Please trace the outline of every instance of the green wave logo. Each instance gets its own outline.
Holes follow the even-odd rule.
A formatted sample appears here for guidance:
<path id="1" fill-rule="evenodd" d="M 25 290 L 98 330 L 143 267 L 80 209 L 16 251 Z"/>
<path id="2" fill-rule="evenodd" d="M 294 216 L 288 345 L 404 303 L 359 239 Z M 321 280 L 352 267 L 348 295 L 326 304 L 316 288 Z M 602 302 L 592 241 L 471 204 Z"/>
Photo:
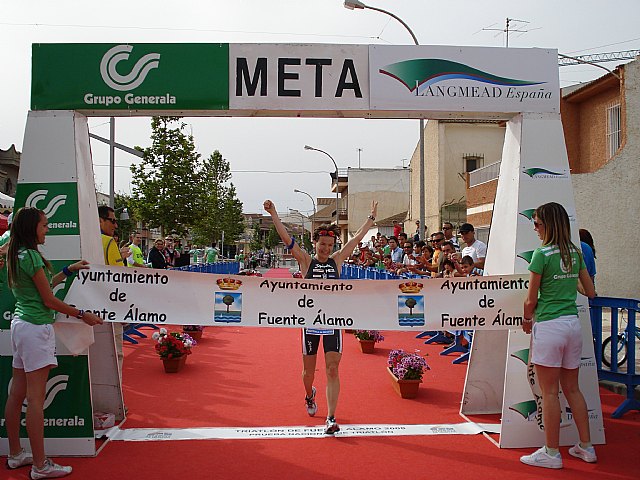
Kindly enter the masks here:
<path id="1" fill-rule="evenodd" d="M 536 176 L 542 175 L 557 176 L 561 176 L 564 174 L 562 173 L 554 172 L 546 169 L 540 168 L 534 167 L 536 168 L 532 168 L 524 169 L 523 172 L 525 174 L 532 178 Z"/>
<path id="2" fill-rule="evenodd" d="M 536 81 L 515 79 L 496 75 L 474 68 L 468 65 L 448 60 L 428 58 L 430 59 L 413 59 L 395 63 L 383 67 L 378 71 L 399 81 L 410 91 L 423 90 L 436 83 L 447 80 L 471 80 L 499 86 L 531 86 L 546 83 Z"/>
<path id="3" fill-rule="evenodd" d="M 532 414 L 537 411 L 537 406 L 535 400 L 526 401 L 517 403 L 510 406 L 509 409 L 514 411 L 520 414 L 524 419 L 528 420 Z"/>
<path id="4" fill-rule="evenodd" d="M 528 220 L 532 220 L 533 216 L 535 212 L 535 209 L 527 209 L 520 212 L 519 211 L 519 215 L 521 215 L 528 219 Z"/>
<path id="5" fill-rule="evenodd" d="M 511 356 L 521 361 L 526 365 L 528 365 L 529 357 L 529 350 L 528 348 L 526 349 L 522 349 L 515 352 L 511 354 Z"/>
<path id="6" fill-rule="evenodd" d="M 531 251 L 527 251 L 519 253 L 516 257 L 524 259 L 527 263 L 531 263 L 531 260 L 534 252 L 532 249 Z"/>

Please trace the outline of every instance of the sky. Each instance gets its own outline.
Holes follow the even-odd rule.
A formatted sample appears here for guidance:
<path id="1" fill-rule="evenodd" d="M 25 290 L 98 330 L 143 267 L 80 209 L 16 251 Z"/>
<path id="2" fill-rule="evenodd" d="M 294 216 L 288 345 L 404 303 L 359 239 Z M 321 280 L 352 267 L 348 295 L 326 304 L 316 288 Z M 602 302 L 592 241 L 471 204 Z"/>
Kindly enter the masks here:
<path id="1" fill-rule="evenodd" d="M 385 14 L 370 10 L 345 10 L 341 0 L 211 0 L 171 2 L 139 0 L 110 2 L 58 0 L 54 2 L 27 0 L 0 0 L 0 62 L 3 72 L 0 82 L 0 148 L 7 149 L 13 144 L 21 151 L 30 98 L 31 43 L 309 43 L 409 45 L 413 43 L 406 29 Z M 185 118 L 200 154 L 206 157 L 218 149 L 231 165 L 232 179 L 246 213 L 261 212 L 263 199 L 272 199 L 281 213 L 293 208 L 307 214 L 314 212 L 310 198 L 293 190 L 305 191 L 313 197 L 332 197 L 329 173 L 334 170 L 332 161 L 321 153 L 303 150 L 306 144 L 329 152 L 340 167 L 387 168 L 407 166 L 419 139 L 418 120 L 214 118 Z M 408 23 L 422 45 L 445 45 L 505 47 L 505 32 L 484 29 L 503 29 L 506 17 L 523 21 L 513 25 L 520 31 L 509 35 L 509 47 L 553 48 L 569 56 L 640 49 L 640 0 L 616 0 L 614 9 L 599 0 L 539 0 L 535 2 L 492 0 L 449 0 L 443 3 L 424 0 L 366 0 L 366 4 L 390 11 Z M 150 146 L 150 118 L 116 118 L 116 141 L 127 146 Z M 109 192 L 108 146 L 92 140 L 94 172 L 99 191 Z M 124 152 L 116 151 L 115 192 L 131 193 L 130 165 L 140 160 Z M 587 65 L 560 68 L 561 87 L 598 78 L 606 71 Z M 90 132 L 103 137 L 109 137 L 108 118 L 94 117 L 89 119 Z M 602 64 L 611 69 L 624 61 Z"/>

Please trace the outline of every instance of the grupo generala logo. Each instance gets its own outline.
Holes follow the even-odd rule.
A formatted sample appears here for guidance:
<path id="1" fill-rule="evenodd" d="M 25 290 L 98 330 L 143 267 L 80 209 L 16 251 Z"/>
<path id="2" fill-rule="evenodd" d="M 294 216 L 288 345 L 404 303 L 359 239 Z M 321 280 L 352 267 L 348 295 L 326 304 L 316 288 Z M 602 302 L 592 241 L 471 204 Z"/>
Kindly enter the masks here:
<path id="1" fill-rule="evenodd" d="M 48 190 L 36 190 L 27 197 L 25 204 L 26 207 L 33 207 L 42 210 L 47 217 L 50 218 L 54 216 L 58 209 L 66 203 L 67 198 L 67 194 L 60 194 L 55 196 L 43 207 L 39 204 L 44 200 L 46 200 L 48 194 Z"/>
<path id="2" fill-rule="evenodd" d="M 56 401 L 61 393 L 67 389 L 69 381 L 69 375 L 56 375 L 49 379 L 46 384 L 45 391 L 45 400 L 43 406 L 45 412 L 52 406 L 52 413 L 45 413 L 44 423 L 44 427 L 83 427 L 85 423 L 84 418 L 75 415 L 71 418 L 59 418 L 55 415 L 64 410 L 54 405 Z M 22 413 L 26 413 L 27 409 L 27 401 L 25 400 L 21 409 Z M 26 426 L 26 418 L 23 417 L 21 421 L 22 426 Z M 8 392 L 10 391 L 13 379 L 8 383 Z M 57 404 L 62 403 L 58 400 Z"/>
<path id="3" fill-rule="evenodd" d="M 99 68 L 102 79 L 107 86 L 118 92 L 129 92 L 123 95 L 101 95 L 93 93 L 85 93 L 84 98 L 85 105 L 97 105 L 106 106 L 121 105 L 125 106 L 167 105 L 176 103 L 176 97 L 167 92 L 160 94 L 146 95 L 135 95 L 132 91 L 143 85 L 152 70 L 160 68 L 160 62 L 161 54 L 156 52 L 148 53 L 139 58 L 133 66 L 128 65 L 134 46 L 122 44 L 110 48 L 102 57 Z"/>
<path id="4" fill-rule="evenodd" d="M 552 98 L 552 92 L 542 87 L 536 90 L 524 90 L 520 87 L 530 87 L 547 83 L 541 81 L 517 79 L 499 76 L 470 66 L 465 64 L 449 60 L 429 58 L 407 60 L 384 66 L 378 71 L 399 81 L 414 95 L 433 97 L 490 98 L 504 98 L 520 101 Z M 464 81 L 478 82 L 485 85 L 470 85 Z M 436 84 L 446 81 L 455 81 L 440 85 Z"/>
<path id="5" fill-rule="evenodd" d="M 129 45 L 117 45 L 106 52 L 101 61 L 100 66 L 100 71 L 102 78 L 106 84 L 115 90 L 122 91 L 133 90 L 142 84 L 146 78 L 150 70 L 159 67 L 160 53 L 149 53 L 138 60 L 131 71 L 125 75 L 121 75 L 116 68 L 117 64 L 121 62 L 129 59 L 133 46 Z"/>
<path id="6" fill-rule="evenodd" d="M 534 179 L 563 179 L 568 178 L 567 172 L 559 172 L 553 171 L 543 168 L 535 167 L 530 168 L 523 168 L 522 173 Z"/>

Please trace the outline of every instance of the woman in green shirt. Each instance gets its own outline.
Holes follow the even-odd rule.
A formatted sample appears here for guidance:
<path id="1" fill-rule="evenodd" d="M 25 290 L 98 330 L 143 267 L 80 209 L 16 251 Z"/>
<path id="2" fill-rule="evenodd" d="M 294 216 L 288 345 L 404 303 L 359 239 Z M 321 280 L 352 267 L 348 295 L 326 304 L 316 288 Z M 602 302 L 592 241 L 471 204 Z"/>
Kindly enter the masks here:
<path id="1" fill-rule="evenodd" d="M 87 261 L 80 261 L 65 267 L 62 272 L 53 275 L 49 263 L 38 250 L 38 246 L 44 244 L 49 222 L 43 211 L 26 206 L 18 211 L 13 221 L 7 256 L 8 282 L 16 299 L 14 317 L 11 323 L 11 340 L 13 359 L 13 374 L 10 391 L 5 408 L 6 427 L 9 444 L 8 468 L 17 468 L 32 464 L 30 479 L 62 477 L 71 473 L 71 467 L 57 465 L 44 455 L 44 405 L 46 385 L 50 369 L 58 365 L 55 355 L 55 337 L 52 326 L 55 320 L 54 311 L 81 319 L 90 326 L 102 323 L 102 319 L 96 315 L 68 305 L 54 296 L 51 288 L 79 270 L 88 268 Z M 27 397 L 26 425 L 32 452 L 28 454 L 20 445 L 20 421 L 22 405 Z"/>
<path id="2" fill-rule="evenodd" d="M 532 454 L 520 457 L 523 463 L 534 466 L 558 469 L 563 466 L 559 450 L 559 437 L 561 410 L 558 396 L 560 385 L 570 407 L 579 434 L 580 442 L 569 449 L 569 454 L 590 463 L 596 462 L 597 458 L 590 439 L 589 421 L 586 403 L 579 387 L 578 377 L 582 350 L 582 333 L 576 303 L 578 289 L 590 298 L 595 297 L 595 290 L 579 249 L 570 240 L 571 235 L 569 217 L 563 206 L 557 203 L 547 203 L 537 208 L 534 215 L 534 227 L 543 245 L 535 250 L 529 266 L 530 274 L 528 294 L 524 304 L 523 330 L 528 334 L 533 332 L 530 352 L 531 364 L 535 365 L 535 372 L 542 394 L 542 411 L 546 445 Z M 535 313 L 535 325 L 533 319 Z"/>

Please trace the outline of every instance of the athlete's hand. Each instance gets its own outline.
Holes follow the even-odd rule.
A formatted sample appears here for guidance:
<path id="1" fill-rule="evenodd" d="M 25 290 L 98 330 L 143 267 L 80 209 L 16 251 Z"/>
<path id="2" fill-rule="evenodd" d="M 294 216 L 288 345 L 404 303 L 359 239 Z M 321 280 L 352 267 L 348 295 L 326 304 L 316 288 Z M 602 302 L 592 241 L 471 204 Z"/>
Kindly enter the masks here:
<path id="1" fill-rule="evenodd" d="M 371 205 L 371 217 L 372 215 L 375 219 L 377 216 L 377 210 L 378 202 L 374 200 L 372 200 Z"/>
<path id="2" fill-rule="evenodd" d="M 263 206 L 264 210 L 268 212 L 269 214 L 273 215 L 277 214 L 275 204 L 270 200 L 265 200 L 263 204 Z"/>
<path id="3" fill-rule="evenodd" d="M 522 331 L 523 329 L 524 333 L 529 334 L 531 333 L 532 329 L 533 322 L 532 319 L 524 319 L 523 317 L 522 327 Z"/>

